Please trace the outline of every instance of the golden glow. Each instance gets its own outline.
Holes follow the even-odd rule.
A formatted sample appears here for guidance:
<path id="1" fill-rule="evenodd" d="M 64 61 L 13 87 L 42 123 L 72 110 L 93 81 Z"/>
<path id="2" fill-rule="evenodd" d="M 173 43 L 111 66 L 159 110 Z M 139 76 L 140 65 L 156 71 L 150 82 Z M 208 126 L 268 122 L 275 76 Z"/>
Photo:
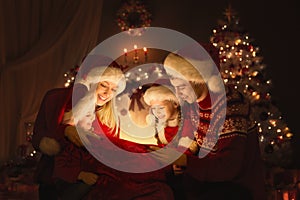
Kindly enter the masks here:
<path id="1" fill-rule="evenodd" d="M 254 71 L 253 73 L 252 71 L 252 76 L 257 76 L 258 72 L 259 71 Z"/>
<path id="2" fill-rule="evenodd" d="M 288 138 L 290 138 L 294 135 L 291 133 L 287 133 L 286 136 Z"/>
<path id="3" fill-rule="evenodd" d="M 269 120 L 269 123 L 273 125 L 275 128 L 276 124 L 276 120 L 271 120 L 273 119 Z"/>
<path id="4" fill-rule="evenodd" d="M 237 39 L 235 42 L 235 45 L 239 45 L 237 44 L 241 43 L 241 39 Z"/>
<path id="5" fill-rule="evenodd" d="M 277 133 L 281 133 L 283 131 L 281 129 L 277 129 Z"/>

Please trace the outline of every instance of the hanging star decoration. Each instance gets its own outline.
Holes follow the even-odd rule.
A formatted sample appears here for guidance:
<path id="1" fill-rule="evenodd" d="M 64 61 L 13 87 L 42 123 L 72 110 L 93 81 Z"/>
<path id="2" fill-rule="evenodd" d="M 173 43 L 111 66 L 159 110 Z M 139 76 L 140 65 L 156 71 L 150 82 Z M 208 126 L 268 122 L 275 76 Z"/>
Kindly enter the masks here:
<path id="1" fill-rule="evenodd" d="M 237 13 L 231 6 L 231 4 L 229 4 L 228 8 L 226 8 L 224 13 L 223 13 L 226 17 L 229 23 L 231 23 L 231 21 L 237 14 Z"/>

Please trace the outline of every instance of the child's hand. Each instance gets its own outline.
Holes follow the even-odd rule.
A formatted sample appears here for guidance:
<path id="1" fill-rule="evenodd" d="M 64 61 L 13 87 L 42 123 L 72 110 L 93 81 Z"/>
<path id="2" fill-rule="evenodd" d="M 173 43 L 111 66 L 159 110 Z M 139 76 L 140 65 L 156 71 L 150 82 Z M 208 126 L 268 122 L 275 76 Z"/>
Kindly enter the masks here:
<path id="1" fill-rule="evenodd" d="M 78 180 L 82 180 L 85 183 L 89 185 L 92 185 L 96 183 L 98 178 L 98 175 L 95 174 L 90 172 L 81 171 L 78 176 Z"/>
<path id="2" fill-rule="evenodd" d="M 184 170 L 184 168 L 180 166 L 176 165 L 172 165 L 173 170 L 174 174 L 174 175 L 178 175 L 183 174 Z"/>

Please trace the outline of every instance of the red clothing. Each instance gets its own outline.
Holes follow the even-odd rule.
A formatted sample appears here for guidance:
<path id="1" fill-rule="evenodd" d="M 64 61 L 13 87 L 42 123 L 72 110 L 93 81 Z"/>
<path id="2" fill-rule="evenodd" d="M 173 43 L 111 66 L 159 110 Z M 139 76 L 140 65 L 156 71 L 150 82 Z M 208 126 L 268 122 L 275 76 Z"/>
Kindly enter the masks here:
<path id="1" fill-rule="evenodd" d="M 91 172 L 100 175 L 96 185 L 88 195 L 86 199 L 97 199 L 106 197 L 112 200 L 114 195 L 116 199 L 129 199 L 141 196 L 155 199 L 153 195 L 157 195 L 162 199 L 165 195 L 166 199 L 172 199 L 173 197 L 171 190 L 165 182 L 166 180 L 166 173 L 172 169 L 167 167 L 151 172 L 137 173 L 130 173 L 117 170 L 103 164 L 94 157 L 96 155 L 91 155 L 90 151 L 97 150 L 99 156 L 109 156 L 109 158 L 118 158 L 117 162 L 113 161 L 114 167 L 118 167 L 129 165 L 136 166 L 136 169 L 146 169 L 150 166 L 155 166 L 159 167 L 160 163 L 143 153 L 147 153 L 147 145 L 143 145 L 121 139 L 110 134 L 108 127 L 95 120 L 93 124 L 94 132 L 103 139 L 96 139 L 90 138 L 89 142 L 88 151 L 85 147 L 80 148 L 69 142 L 68 144 L 61 153 L 55 156 L 54 178 L 59 178 L 69 182 L 75 183 L 80 172 L 83 171 Z M 133 159 L 123 158 L 115 149 L 112 144 L 107 142 L 107 139 L 117 146 L 129 152 L 140 153 L 136 155 L 133 155 Z"/>
<path id="2" fill-rule="evenodd" d="M 209 97 L 199 103 L 199 114 L 200 122 L 198 126 L 198 135 L 196 135 L 196 139 L 201 149 L 199 156 L 208 153 L 205 157 L 201 158 L 190 155 L 187 158 L 187 167 L 185 176 L 194 178 L 200 182 L 222 182 L 226 181 L 240 184 L 249 190 L 252 194 L 254 200 L 262 200 L 266 199 L 264 184 L 263 169 L 263 164 L 261 159 L 256 128 L 249 124 L 249 105 L 242 95 L 233 89 L 227 87 L 226 97 L 219 97 L 215 106 L 211 106 L 211 102 Z M 221 113 L 226 111 L 226 116 L 224 124 L 220 121 L 218 113 Z M 212 108 L 216 114 L 212 115 Z"/>
<path id="3" fill-rule="evenodd" d="M 164 134 L 166 139 L 169 144 L 177 134 L 179 128 L 177 127 L 179 126 L 174 127 L 170 127 L 168 126 L 164 128 Z"/>
<path id="4" fill-rule="evenodd" d="M 64 141 L 64 134 L 58 134 L 63 132 L 65 126 L 61 126 L 59 125 L 62 118 L 64 108 L 69 100 L 72 89 L 70 88 L 57 88 L 51 90 L 46 93 L 42 101 L 35 123 L 32 139 L 32 144 L 34 148 L 38 151 L 40 151 L 39 145 L 42 138 L 45 137 L 49 137 L 54 138 L 60 141 Z M 42 156 L 38 164 L 36 174 L 37 181 L 41 183 L 48 183 L 52 182 L 52 173 L 54 162 L 53 157 L 42 153 Z"/>
<path id="5" fill-rule="evenodd" d="M 72 97 L 73 87 L 67 88 L 55 88 L 48 91 L 44 96 L 35 122 L 32 139 L 32 144 L 36 151 L 40 151 L 40 143 L 43 137 L 47 137 L 55 139 L 56 141 L 60 143 L 61 147 L 65 145 L 67 141 L 64 136 L 64 130 L 67 125 L 62 125 L 61 122 L 65 111 L 71 109 L 72 105 Z M 38 164 L 36 172 L 36 178 L 38 182 L 44 183 L 48 183 L 52 182 L 52 174 L 54 162 L 53 156 L 49 156 L 42 152 L 42 156 Z M 77 84 L 74 88 L 76 91 L 77 96 L 73 98 L 73 102 L 76 103 L 85 93 L 87 89 L 82 85 Z"/>
<path id="6" fill-rule="evenodd" d="M 194 150 L 190 149 L 189 146 L 190 143 L 186 144 L 179 141 L 182 139 L 184 139 L 188 138 L 192 141 L 194 137 L 193 132 L 195 130 L 191 124 L 190 121 L 185 119 L 183 123 L 181 123 L 185 125 L 183 126 L 180 125 L 175 127 L 170 127 L 168 126 L 164 128 L 164 131 L 165 137 L 168 142 L 168 147 L 171 147 L 175 149 L 180 152 L 187 154 L 195 154 Z M 162 147 L 166 146 L 166 144 L 165 144 L 161 144 L 163 145 L 158 145 Z M 178 127 L 181 126 L 180 128 Z"/>

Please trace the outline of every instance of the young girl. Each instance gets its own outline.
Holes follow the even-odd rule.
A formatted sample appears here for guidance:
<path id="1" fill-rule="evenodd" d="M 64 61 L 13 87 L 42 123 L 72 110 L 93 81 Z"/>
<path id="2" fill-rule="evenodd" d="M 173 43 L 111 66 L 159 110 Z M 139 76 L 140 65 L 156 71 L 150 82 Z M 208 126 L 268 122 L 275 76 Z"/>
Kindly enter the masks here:
<path id="1" fill-rule="evenodd" d="M 194 136 L 193 134 L 188 135 L 187 133 L 193 133 L 192 126 L 189 125 L 190 131 L 185 131 L 183 136 L 181 129 L 183 128 L 187 129 L 187 126 L 183 127 L 181 125 L 183 121 L 183 116 L 182 118 L 179 102 L 173 91 L 167 87 L 162 85 L 157 86 L 153 86 L 146 90 L 143 97 L 146 104 L 150 106 L 151 115 L 153 115 L 155 119 L 155 124 L 156 136 L 158 144 L 163 146 L 171 143 L 174 147 L 186 150 L 190 153 L 194 154 L 198 151 L 196 142 L 193 140 Z"/>

